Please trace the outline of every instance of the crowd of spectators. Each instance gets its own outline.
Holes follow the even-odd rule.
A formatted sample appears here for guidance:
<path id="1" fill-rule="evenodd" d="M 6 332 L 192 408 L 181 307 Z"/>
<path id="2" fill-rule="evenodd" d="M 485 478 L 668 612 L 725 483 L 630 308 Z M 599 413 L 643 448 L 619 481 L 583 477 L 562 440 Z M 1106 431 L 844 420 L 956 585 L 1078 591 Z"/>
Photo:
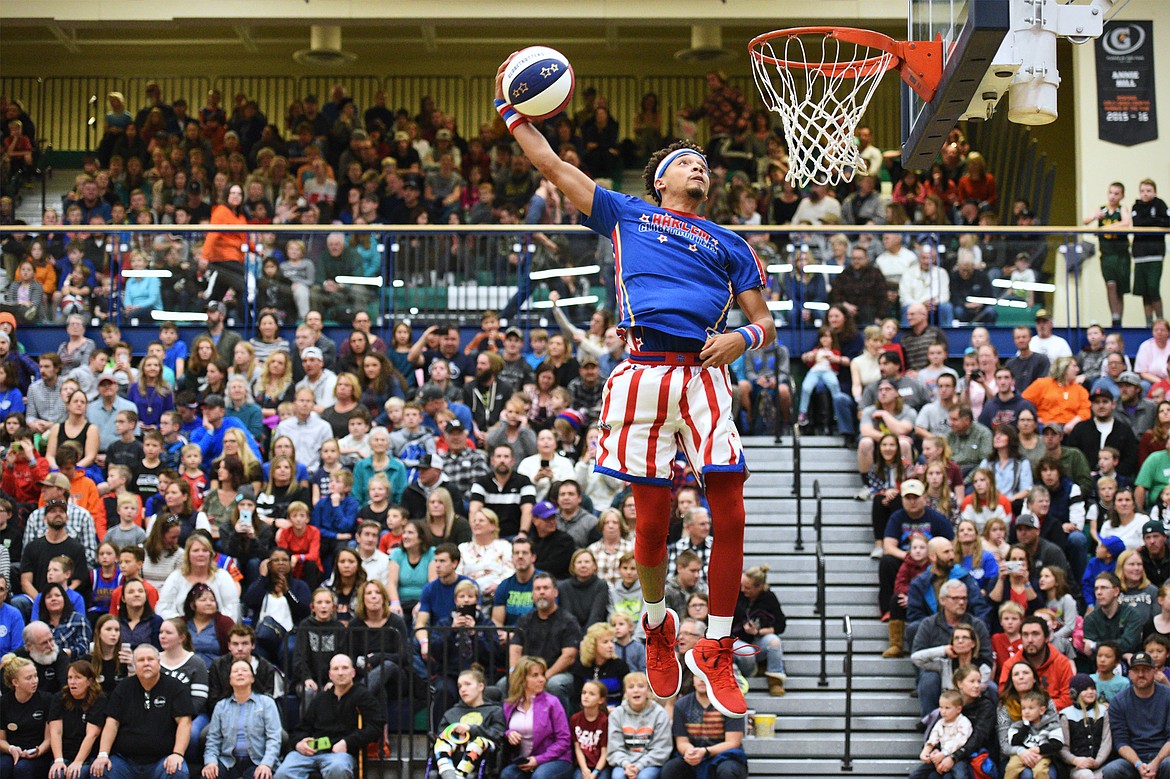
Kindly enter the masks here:
<path id="1" fill-rule="evenodd" d="M 542 776 L 567 776 L 574 766 L 686 776 L 704 764 L 721 777 L 746 777 L 742 721 L 728 721 L 715 733 L 710 702 L 688 677 L 683 699 L 665 707 L 647 699 L 644 650 L 637 628 L 643 602 L 632 552 L 638 517 L 628 484 L 594 471 L 603 383 L 626 353 L 612 326 L 600 312 L 587 330 L 575 328 L 558 309 L 564 331 L 503 329 L 495 312 L 485 312 L 479 333 L 462 340 L 458 328 L 427 327 L 416 340 L 404 324 L 384 343 L 361 310 L 341 345 L 324 335 L 321 312 L 311 309 L 290 345 L 267 313 L 250 340 L 227 328 L 224 304 L 209 304 L 207 328 L 186 340 L 167 322 L 139 359 L 109 322 L 95 344 L 75 315 L 57 351 L 26 355 L 15 320 L 0 313 L 0 377 L 5 379 L 0 521 L 0 655 L 10 653 L 0 711 L 0 758 L 20 776 L 39 777 L 59 763 L 121 773 L 157 763 L 175 776 L 177 761 L 204 775 L 300 777 L 313 767 L 332 779 L 359 754 L 379 755 L 385 725 L 429 706 L 443 771 L 506 752 Z M 703 636 L 711 523 L 693 472 L 682 460 L 675 467 L 668 598 L 688 636 Z M 733 634 L 762 653 L 739 659 L 740 674 L 766 676 L 772 695 L 784 694 L 783 613 L 762 570 L 746 571 Z M 142 700 L 168 714 L 140 725 Z M 642 724 L 666 722 L 649 738 Z"/>

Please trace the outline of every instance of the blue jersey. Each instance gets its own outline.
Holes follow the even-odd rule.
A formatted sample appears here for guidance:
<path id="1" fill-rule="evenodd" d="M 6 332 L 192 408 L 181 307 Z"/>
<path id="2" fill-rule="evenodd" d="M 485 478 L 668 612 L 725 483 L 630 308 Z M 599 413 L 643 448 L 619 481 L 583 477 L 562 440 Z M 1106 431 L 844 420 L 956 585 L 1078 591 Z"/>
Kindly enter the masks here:
<path id="1" fill-rule="evenodd" d="M 640 327 L 701 343 L 725 330 L 727 318 L 738 294 L 767 285 L 766 269 L 749 245 L 738 235 L 701 217 L 667 210 L 634 197 L 596 187 L 591 214 L 584 224 L 613 241 L 619 330 Z"/>

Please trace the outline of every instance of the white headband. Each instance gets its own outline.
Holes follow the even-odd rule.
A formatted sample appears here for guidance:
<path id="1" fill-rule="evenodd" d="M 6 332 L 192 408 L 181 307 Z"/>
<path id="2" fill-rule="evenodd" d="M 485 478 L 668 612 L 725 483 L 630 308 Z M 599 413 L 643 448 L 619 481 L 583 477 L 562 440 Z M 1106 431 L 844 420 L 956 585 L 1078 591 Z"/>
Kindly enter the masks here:
<path id="1" fill-rule="evenodd" d="M 668 166 L 679 157 L 686 155 L 692 155 L 699 156 L 706 166 L 707 160 L 701 153 L 696 150 L 688 148 L 683 148 L 675 151 L 667 155 L 659 164 L 655 172 L 655 180 L 662 178 Z"/>

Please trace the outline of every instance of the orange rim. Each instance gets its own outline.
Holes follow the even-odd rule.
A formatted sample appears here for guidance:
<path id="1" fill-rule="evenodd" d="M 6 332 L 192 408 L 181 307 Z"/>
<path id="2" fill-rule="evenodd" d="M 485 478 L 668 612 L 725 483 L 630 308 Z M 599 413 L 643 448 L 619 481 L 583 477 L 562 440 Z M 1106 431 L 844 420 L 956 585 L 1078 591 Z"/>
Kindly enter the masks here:
<path id="1" fill-rule="evenodd" d="M 847 27 L 811 26 L 777 30 L 757 36 L 749 44 L 750 55 L 757 62 L 789 69 L 811 70 L 832 78 L 861 78 L 874 76 L 893 69 L 898 70 L 902 78 L 923 100 L 930 101 L 942 77 L 942 58 L 943 48 L 941 36 L 932 41 L 898 41 L 886 35 L 874 31 Z M 880 55 L 851 61 L 830 63 L 826 62 L 816 63 L 783 59 L 765 54 L 761 47 L 781 38 L 791 39 L 816 35 L 883 51 L 890 57 Z"/>
<path id="2" fill-rule="evenodd" d="M 769 32 L 756 37 L 749 44 L 750 55 L 758 61 L 786 68 L 815 70 L 831 77 L 865 77 L 896 68 L 901 64 L 900 43 L 887 35 L 868 30 L 844 27 L 814 26 L 791 28 Z M 881 50 L 893 55 L 891 59 L 880 55 L 858 60 L 836 63 L 813 63 L 783 59 L 767 55 L 757 48 L 762 44 L 783 38 L 791 38 L 818 35 Z"/>

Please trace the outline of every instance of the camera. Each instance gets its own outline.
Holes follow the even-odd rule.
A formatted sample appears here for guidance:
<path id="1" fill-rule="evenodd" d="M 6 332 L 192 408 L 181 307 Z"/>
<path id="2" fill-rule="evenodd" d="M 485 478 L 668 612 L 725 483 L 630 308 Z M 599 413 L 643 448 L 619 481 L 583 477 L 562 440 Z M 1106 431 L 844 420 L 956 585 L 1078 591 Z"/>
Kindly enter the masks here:
<path id="1" fill-rule="evenodd" d="M 460 605 L 456 607 L 456 614 L 469 617 L 473 619 L 477 616 L 477 608 L 475 604 L 466 604 L 464 605 Z"/>
<path id="2" fill-rule="evenodd" d="M 1005 563 L 1005 569 L 1010 573 L 1019 573 L 1023 571 L 1023 563 L 1016 561 L 1010 561 Z"/>

